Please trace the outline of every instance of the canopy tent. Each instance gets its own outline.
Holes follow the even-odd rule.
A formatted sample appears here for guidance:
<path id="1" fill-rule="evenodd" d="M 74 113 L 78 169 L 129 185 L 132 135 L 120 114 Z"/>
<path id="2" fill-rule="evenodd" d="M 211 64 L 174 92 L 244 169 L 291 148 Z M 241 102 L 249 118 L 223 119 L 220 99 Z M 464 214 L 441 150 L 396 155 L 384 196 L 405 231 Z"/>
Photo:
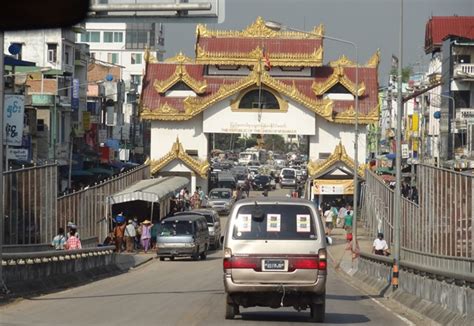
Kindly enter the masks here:
<path id="1" fill-rule="evenodd" d="M 110 204 L 116 204 L 125 202 L 141 200 L 141 201 L 154 202 L 158 202 L 163 198 L 173 194 L 189 184 L 189 179 L 185 177 L 172 176 L 153 179 L 142 180 L 135 184 L 107 198 Z"/>

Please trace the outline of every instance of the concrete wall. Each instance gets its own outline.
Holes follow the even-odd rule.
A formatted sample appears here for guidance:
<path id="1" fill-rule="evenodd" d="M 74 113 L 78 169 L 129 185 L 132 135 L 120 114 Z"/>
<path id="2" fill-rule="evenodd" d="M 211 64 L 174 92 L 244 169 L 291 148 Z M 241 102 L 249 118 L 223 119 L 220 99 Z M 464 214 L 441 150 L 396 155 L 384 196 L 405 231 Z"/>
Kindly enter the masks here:
<path id="1" fill-rule="evenodd" d="M 178 137 L 183 146 L 184 150 L 198 150 L 198 155 L 200 160 L 206 160 L 208 153 L 208 139 L 207 135 L 203 133 L 202 122 L 202 114 L 201 114 L 187 121 L 153 121 L 151 125 L 151 159 L 159 159 L 169 152 Z"/>
<path id="2" fill-rule="evenodd" d="M 339 143 L 341 141 L 345 148 L 348 154 L 352 159 L 354 156 L 354 125 L 350 124 L 338 124 L 330 122 L 320 117 L 316 117 L 316 135 L 310 137 L 310 160 L 318 160 L 320 153 L 328 153 L 332 154 L 335 148 Z M 366 130 L 365 125 L 360 125 L 359 128 L 358 157 L 359 163 L 365 163 L 366 153 Z"/>

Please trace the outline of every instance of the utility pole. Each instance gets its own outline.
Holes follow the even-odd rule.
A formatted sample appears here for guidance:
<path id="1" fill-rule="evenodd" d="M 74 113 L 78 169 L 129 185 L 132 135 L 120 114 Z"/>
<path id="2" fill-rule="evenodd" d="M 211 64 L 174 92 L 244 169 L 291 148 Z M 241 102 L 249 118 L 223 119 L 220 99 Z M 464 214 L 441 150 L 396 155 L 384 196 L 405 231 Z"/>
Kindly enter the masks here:
<path id="1" fill-rule="evenodd" d="M 396 147 L 396 184 L 394 196 L 394 201 L 393 205 L 394 217 L 394 266 L 392 282 L 393 288 L 398 288 L 398 267 L 400 263 L 400 234 L 401 212 L 401 157 L 402 123 L 403 105 L 404 105 L 402 93 L 402 78 L 403 56 L 403 0 L 400 0 L 400 24 L 399 47 L 398 75 L 397 104 Z"/>

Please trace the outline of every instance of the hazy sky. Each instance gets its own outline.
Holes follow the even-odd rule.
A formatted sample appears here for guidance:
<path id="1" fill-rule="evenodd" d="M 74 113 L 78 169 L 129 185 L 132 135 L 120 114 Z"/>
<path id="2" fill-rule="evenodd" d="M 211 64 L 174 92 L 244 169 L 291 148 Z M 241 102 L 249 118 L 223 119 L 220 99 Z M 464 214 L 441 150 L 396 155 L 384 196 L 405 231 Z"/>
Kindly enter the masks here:
<path id="1" fill-rule="evenodd" d="M 213 28 L 224 29 L 242 29 L 254 21 L 257 16 L 261 16 L 266 20 L 273 20 L 281 22 L 288 26 L 301 29 L 310 30 L 321 23 L 325 24 L 325 31 L 326 35 L 348 40 L 357 44 L 359 52 L 359 61 L 364 64 L 377 49 L 381 49 L 381 62 L 379 66 L 379 80 L 381 85 L 385 85 L 390 67 L 392 53 L 398 56 L 399 50 L 400 0 L 225 0 L 225 21 L 220 24 L 207 24 Z M 474 15 L 474 0 L 404 0 L 404 51 L 403 66 L 412 65 L 415 72 L 426 65 L 429 59 L 429 55 L 425 55 L 423 50 L 426 21 L 432 16 L 442 16 L 449 15 L 470 16 Z M 165 27 L 165 57 L 173 56 L 181 50 L 189 56 L 194 56 L 195 32 L 196 24 L 188 23 L 167 23 Z M 337 58 L 343 53 L 351 59 L 355 59 L 354 51 L 352 46 L 328 40 L 324 40 L 324 63 Z"/>

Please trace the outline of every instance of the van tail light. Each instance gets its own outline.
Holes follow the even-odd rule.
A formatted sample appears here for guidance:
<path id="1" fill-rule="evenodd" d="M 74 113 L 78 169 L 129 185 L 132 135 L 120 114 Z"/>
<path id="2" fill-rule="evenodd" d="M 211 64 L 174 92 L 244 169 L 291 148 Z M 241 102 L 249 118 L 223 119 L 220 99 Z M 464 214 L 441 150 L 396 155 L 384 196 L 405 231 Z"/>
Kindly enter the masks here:
<path id="1" fill-rule="evenodd" d="M 294 259 L 291 264 L 294 270 L 301 269 L 319 269 L 319 263 L 317 259 L 318 258 L 300 258 L 298 259 Z"/>
<path id="2" fill-rule="evenodd" d="M 254 270 L 258 269 L 259 265 L 259 259 L 246 257 L 234 257 L 236 256 L 228 258 L 224 258 L 223 265 L 224 270 L 229 269 L 254 269 Z"/>
<path id="3" fill-rule="evenodd" d="M 327 270 L 327 253 L 325 248 L 323 248 L 318 251 L 319 261 L 319 270 Z"/>

